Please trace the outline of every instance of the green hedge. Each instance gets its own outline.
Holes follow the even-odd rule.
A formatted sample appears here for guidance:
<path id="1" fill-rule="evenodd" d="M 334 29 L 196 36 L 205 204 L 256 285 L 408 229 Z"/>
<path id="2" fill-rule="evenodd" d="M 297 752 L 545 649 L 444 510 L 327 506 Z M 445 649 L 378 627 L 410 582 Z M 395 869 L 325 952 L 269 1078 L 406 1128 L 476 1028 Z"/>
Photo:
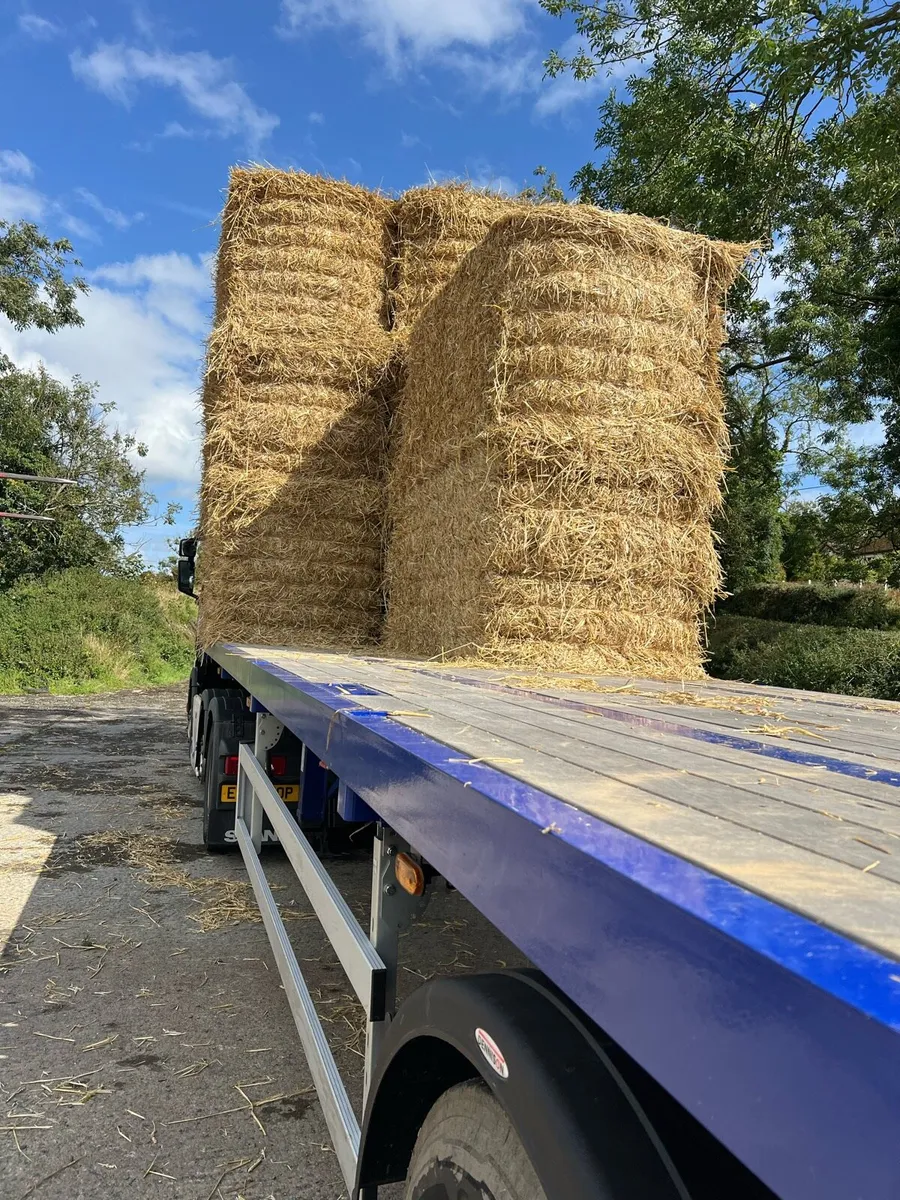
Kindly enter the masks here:
<path id="1" fill-rule="evenodd" d="M 821 584 L 785 584 L 762 584 L 744 589 L 717 604 L 717 612 L 722 615 L 752 617 L 763 620 L 867 629 L 900 630 L 900 593 L 875 586 L 862 588 Z"/>
<path id="2" fill-rule="evenodd" d="M 176 681 L 189 675 L 194 653 L 194 604 L 170 585 L 153 578 L 140 580 L 105 577 L 87 569 L 74 569 L 14 587 L 0 594 L 0 693 L 8 694 L 43 687 L 55 692 L 87 692 Z"/>
<path id="3" fill-rule="evenodd" d="M 720 615 L 709 630 L 709 659 L 706 670 L 715 677 L 785 687 L 900 700 L 900 632 L 794 624 L 762 620 L 740 616 Z"/>

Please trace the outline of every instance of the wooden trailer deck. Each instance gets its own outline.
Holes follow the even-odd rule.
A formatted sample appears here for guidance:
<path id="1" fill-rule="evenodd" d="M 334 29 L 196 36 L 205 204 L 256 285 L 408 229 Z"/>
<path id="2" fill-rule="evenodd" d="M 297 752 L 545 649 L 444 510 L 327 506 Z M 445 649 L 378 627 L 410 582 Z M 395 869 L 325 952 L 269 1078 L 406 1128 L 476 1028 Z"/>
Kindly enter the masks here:
<path id="1" fill-rule="evenodd" d="M 450 748 L 459 758 L 506 774 L 894 959 L 900 952 L 900 704 L 716 681 L 681 685 L 634 679 L 582 679 L 508 671 L 462 668 L 330 653 L 244 646 L 227 648 L 242 658 L 270 663 L 300 680 L 345 690 L 354 711 L 376 710 Z"/>

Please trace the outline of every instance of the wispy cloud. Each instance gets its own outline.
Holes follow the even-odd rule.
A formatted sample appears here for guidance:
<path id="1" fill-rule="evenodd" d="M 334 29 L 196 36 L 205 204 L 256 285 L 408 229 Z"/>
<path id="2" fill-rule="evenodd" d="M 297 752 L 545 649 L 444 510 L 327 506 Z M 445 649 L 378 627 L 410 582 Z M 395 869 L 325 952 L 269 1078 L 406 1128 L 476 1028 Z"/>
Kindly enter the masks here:
<path id="1" fill-rule="evenodd" d="M 444 183 L 454 181 L 464 182 L 477 189 L 495 192 L 502 195 L 517 195 L 522 188 L 511 177 L 495 170 L 492 165 L 481 157 L 467 163 L 463 172 L 426 167 L 427 177 L 423 183 Z"/>
<path id="2" fill-rule="evenodd" d="M 33 162 L 22 152 L 18 150 L 0 150 L 0 174 L 25 178 L 33 178 L 35 169 Z"/>
<path id="3" fill-rule="evenodd" d="M 144 213 L 138 212 L 130 215 L 104 204 L 96 195 L 85 188 L 80 187 L 76 189 L 76 194 L 81 201 L 98 213 L 103 220 L 117 230 L 123 231 L 144 218 Z"/>
<path id="4" fill-rule="evenodd" d="M 96 213 L 106 224 L 119 231 L 123 231 L 144 218 L 143 212 L 128 214 L 103 202 L 95 193 L 84 187 L 78 187 L 65 196 L 57 198 L 44 192 L 36 183 L 37 168 L 30 158 L 20 150 L 0 149 L 0 214 L 5 221 L 26 220 L 54 226 L 76 239 L 97 242 L 102 240 L 98 231 L 91 223 L 71 211 L 73 199 Z"/>
<path id="5" fill-rule="evenodd" d="M 323 124 L 325 120 L 324 116 L 321 112 L 315 111 L 311 111 L 308 115 L 308 120 L 310 124 Z"/>
<path id="6" fill-rule="evenodd" d="M 278 117 L 255 104 L 242 85 L 234 77 L 234 65 L 230 59 L 218 59 L 206 52 L 175 53 L 162 50 L 147 50 L 120 42 L 110 43 L 101 42 L 89 55 L 76 50 L 69 58 L 75 76 L 109 98 L 128 107 L 133 103 L 141 84 L 170 88 L 178 92 L 189 108 L 209 123 L 219 136 L 242 136 L 253 148 L 268 138 L 279 123 Z"/>
<path id="7" fill-rule="evenodd" d="M 20 14 L 18 18 L 18 26 L 21 32 L 36 40 L 49 40 L 61 35 L 64 31 L 58 24 L 35 13 L 27 12 Z"/>
<path id="8" fill-rule="evenodd" d="M 535 50 L 524 49 L 517 53 L 493 53 L 464 50 L 448 50 L 441 58 L 441 64 L 454 70 L 465 78 L 467 86 L 481 94 L 498 93 L 507 96 L 520 96 L 524 94 L 537 92 L 540 86 L 543 72 L 540 57 Z"/>
<path id="9" fill-rule="evenodd" d="M 459 75 L 470 93 L 532 103 L 537 116 L 554 116 L 577 104 L 598 101 L 614 80 L 607 74 L 588 81 L 575 81 L 570 75 L 545 80 L 543 60 L 547 47 L 539 43 L 537 30 L 530 18 L 537 12 L 538 0 L 397 0 L 282 0 L 282 35 L 307 36 L 321 28 L 344 28 L 353 32 L 384 61 L 395 77 L 427 63 Z M 559 49 L 564 57 L 571 57 L 583 48 L 582 39 L 574 34 Z M 459 111 L 444 99 L 436 102 L 456 116 Z M 617 78 L 641 71 L 641 64 L 633 64 Z"/>
<path id="10" fill-rule="evenodd" d="M 401 131 L 400 143 L 402 148 L 409 149 L 421 144 L 421 139 L 416 135 L 407 134 L 405 131 Z"/>
<path id="11" fill-rule="evenodd" d="M 162 207 L 203 222 L 205 224 L 209 224 L 215 221 L 218 214 L 215 210 L 189 204 L 177 200 L 165 199 L 154 201 Z"/>
<path id="12" fill-rule="evenodd" d="M 652 67 L 653 56 L 649 54 L 640 59 L 631 59 L 624 63 L 615 64 L 587 80 L 577 80 L 569 73 L 541 81 L 534 111 L 539 115 L 546 116 L 558 114 L 574 105 L 588 101 L 597 103 L 619 83 L 630 77 L 644 74 Z M 569 59 L 590 50 L 576 34 L 565 41 L 560 48 L 561 57 Z"/>
<path id="13" fill-rule="evenodd" d="M 43 219 L 47 210 L 47 199 L 35 189 L 9 181 L 0 176 L 0 212 L 3 220 L 13 222 L 21 220 L 36 221 Z"/>
<path id="14" fill-rule="evenodd" d="M 0 150 L 0 213 L 3 219 L 10 222 L 22 220 L 37 221 L 44 217 L 49 207 L 49 201 L 38 189 L 23 181 L 32 179 L 35 172 L 34 164 L 25 154 L 17 150 Z"/>
<path id="15" fill-rule="evenodd" d="M 59 222 L 63 229 L 77 239 L 84 241 L 98 242 L 102 240 L 97 230 L 88 222 L 71 213 L 60 210 L 58 217 Z"/>
<path id="16" fill-rule="evenodd" d="M 323 27 L 346 27 L 356 31 L 364 40 L 397 69 L 408 56 L 416 57 L 431 51 L 457 44 L 486 47 L 524 29 L 526 15 L 536 9 L 536 0 L 425 0 L 282 0 L 282 33 L 295 36 Z"/>

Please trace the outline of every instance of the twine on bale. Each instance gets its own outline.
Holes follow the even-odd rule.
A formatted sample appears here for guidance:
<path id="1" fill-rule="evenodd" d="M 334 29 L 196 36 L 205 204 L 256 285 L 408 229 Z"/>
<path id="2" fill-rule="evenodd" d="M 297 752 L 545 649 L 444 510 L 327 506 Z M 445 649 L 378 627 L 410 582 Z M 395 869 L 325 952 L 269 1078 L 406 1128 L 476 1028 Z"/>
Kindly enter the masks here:
<path id="1" fill-rule="evenodd" d="M 391 533 L 387 559 L 388 613 L 384 644 L 394 652 L 573 670 L 627 672 L 689 678 L 702 675 L 697 621 L 718 592 L 719 572 L 709 521 L 719 499 L 727 443 L 716 355 L 723 338 L 721 298 L 750 250 L 675 231 L 647 219 L 577 206 L 549 205 L 506 211 L 428 304 L 412 331 L 407 353 L 407 375 L 396 418 L 389 486 Z"/>

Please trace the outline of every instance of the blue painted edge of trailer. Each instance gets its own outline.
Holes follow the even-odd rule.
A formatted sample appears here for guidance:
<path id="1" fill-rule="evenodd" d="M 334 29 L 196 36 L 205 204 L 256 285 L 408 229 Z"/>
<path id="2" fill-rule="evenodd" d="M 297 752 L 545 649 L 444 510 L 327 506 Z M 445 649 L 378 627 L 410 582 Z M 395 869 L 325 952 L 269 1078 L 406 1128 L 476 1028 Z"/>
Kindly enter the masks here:
<path id="1" fill-rule="evenodd" d="M 350 720 L 376 729 L 388 742 L 528 819 L 580 850 L 795 973 L 894 1030 L 900 1033 L 900 963 L 747 889 L 536 788 L 488 764 L 470 765 L 454 755 L 452 748 L 390 717 L 390 708 L 360 708 L 359 698 L 373 700 L 380 695 L 377 691 L 348 684 L 324 685 L 313 683 L 267 659 L 247 660 Z M 229 653 L 240 653 L 240 648 L 228 646 Z"/>
<path id="2" fill-rule="evenodd" d="M 459 752 L 389 716 L 393 700 L 352 682 L 324 685 L 311 682 L 249 648 L 220 646 L 234 677 L 318 754 L 389 823 L 412 842 L 493 923 L 783 1200 L 895 1199 L 900 1193 L 900 1162 L 896 1154 L 896 1114 L 900 1106 L 900 968 L 881 955 L 492 767 L 460 758 Z"/>

